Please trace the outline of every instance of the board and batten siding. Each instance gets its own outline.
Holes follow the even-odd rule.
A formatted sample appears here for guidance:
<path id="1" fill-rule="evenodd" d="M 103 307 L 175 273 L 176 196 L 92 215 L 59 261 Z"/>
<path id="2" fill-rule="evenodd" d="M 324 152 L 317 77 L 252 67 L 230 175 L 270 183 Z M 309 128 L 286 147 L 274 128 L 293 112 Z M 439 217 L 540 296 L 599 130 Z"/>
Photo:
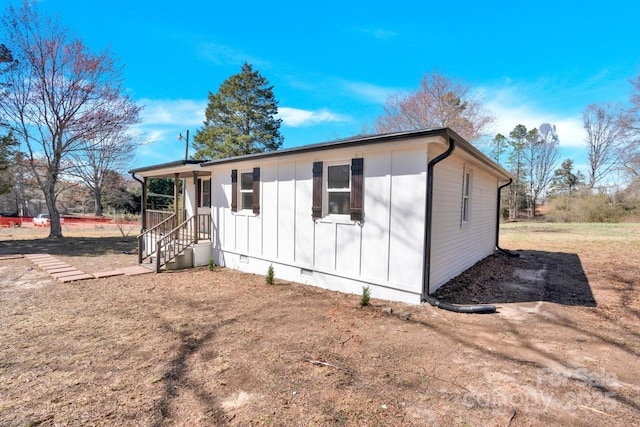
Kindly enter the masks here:
<path id="1" fill-rule="evenodd" d="M 371 285 L 372 297 L 419 304 L 422 285 L 427 155 L 427 145 L 422 142 L 406 146 L 399 144 L 391 151 L 389 147 L 377 146 L 331 150 L 303 155 L 284 156 L 212 166 L 212 217 L 214 229 L 214 256 L 216 263 L 247 272 L 265 275 L 269 265 L 273 264 L 276 278 L 310 284 L 334 290 L 359 294 L 363 285 Z M 312 216 L 312 197 L 313 161 L 322 161 L 324 165 L 350 162 L 357 157 L 364 157 L 364 220 L 361 224 L 346 217 L 327 216 L 314 220 Z M 248 171 L 259 166 L 261 175 L 260 214 L 255 216 L 250 210 L 231 213 L 231 170 Z"/>
<path id="2" fill-rule="evenodd" d="M 466 270 L 480 260 L 493 253 L 495 246 L 496 209 L 498 178 L 486 172 L 485 168 L 459 155 L 454 150 L 454 154 L 436 165 L 434 171 L 431 268 L 429 292 L 433 292 L 450 279 Z M 469 220 L 466 224 L 462 221 L 463 175 L 466 167 L 471 173 Z"/>

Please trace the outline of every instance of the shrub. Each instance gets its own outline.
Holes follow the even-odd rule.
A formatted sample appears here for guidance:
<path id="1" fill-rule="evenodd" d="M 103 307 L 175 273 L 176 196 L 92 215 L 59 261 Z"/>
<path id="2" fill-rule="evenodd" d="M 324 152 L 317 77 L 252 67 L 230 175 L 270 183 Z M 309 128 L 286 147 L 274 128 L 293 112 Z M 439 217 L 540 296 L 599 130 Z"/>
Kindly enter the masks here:
<path id="1" fill-rule="evenodd" d="M 267 272 L 266 279 L 265 279 L 267 284 L 272 285 L 274 284 L 274 269 L 272 265 L 270 265 Z"/>
<path id="2" fill-rule="evenodd" d="M 215 267 L 215 263 L 213 258 L 212 256 L 209 260 L 208 265 L 209 270 L 212 271 L 213 271 Z"/>
<path id="3" fill-rule="evenodd" d="M 370 297 L 370 287 L 368 286 L 363 286 L 362 289 L 362 294 L 360 302 L 360 305 L 364 307 L 369 305 Z"/>

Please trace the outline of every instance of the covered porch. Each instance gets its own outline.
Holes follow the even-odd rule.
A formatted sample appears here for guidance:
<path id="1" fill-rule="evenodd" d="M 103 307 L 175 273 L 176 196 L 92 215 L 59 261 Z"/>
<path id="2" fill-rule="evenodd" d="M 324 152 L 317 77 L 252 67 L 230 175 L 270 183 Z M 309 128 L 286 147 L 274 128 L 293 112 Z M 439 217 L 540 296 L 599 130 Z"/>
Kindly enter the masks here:
<path id="1" fill-rule="evenodd" d="M 138 256 L 140 264 L 150 266 L 156 270 L 186 268 L 208 264 L 211 254 L 211 173 L 200 168 L 201 160 L 184 160 L 134 169 L 130 171 L 132 177 L 142 184 L 141 201 L 142 229 L 138 237 Z M 173 184 L 173 192 L 172 196 L 154 194 L 149 191 L 149 181 L 154 178 L 169 179 Z M 172 201 L 168 205 L 168 209 L 149 209 L 149 198 L 160 196 L 165 197 Z"/>

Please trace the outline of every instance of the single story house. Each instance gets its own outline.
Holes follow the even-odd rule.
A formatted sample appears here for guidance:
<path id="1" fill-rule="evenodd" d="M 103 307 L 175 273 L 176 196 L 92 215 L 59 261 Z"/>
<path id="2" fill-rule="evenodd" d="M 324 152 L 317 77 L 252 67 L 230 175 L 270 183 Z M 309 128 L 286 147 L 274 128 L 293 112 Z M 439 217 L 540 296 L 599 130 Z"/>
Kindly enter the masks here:
<path id="1" fill-rule="evenodd" d="M 169 258 L 196 246 L 187 265 L 205 265 L 211 257 L 216 264 L 250 273 L 265 274 L 271 264 L 277 278 L 360 295 L 363 286 L 370 286 L 372 297 L 418 304 L 449 280 L 492 253 L 497 246 L 500 189 L 511 181 L 510 174 L 450 129 L 442 128 L 352 138 L 256 154 L 206 161 L 187 160 L 131 170 L 132 175 L 143 184 L 143 212 L 145 207 L 147 178 L 170 177 L 175 179 L 176 195 L 182 180 L 183 195 L 176 199 L 175 210 L 168 214 L 144 212 L 140 259 L 170 253 Z M 177 243 L 186 235 L 191 243 Z"/>

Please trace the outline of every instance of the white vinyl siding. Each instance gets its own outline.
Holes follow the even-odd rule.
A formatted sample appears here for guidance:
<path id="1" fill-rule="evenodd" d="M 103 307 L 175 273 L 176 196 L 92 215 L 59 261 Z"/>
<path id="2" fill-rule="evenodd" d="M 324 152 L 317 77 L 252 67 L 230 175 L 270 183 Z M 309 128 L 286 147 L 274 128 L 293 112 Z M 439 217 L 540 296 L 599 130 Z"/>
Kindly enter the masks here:
<path id="1" fill-rule="evenodd" d="M 470 199 L 468 217 L 473 221 L 467 221 L 461 228 L 461 214 L 463 210 L 463 189 L 464 179 L 460 179 L 465 170 L 465 163 L 460 157 L 452 156 L 436 165 L 434 176 L 434 187 L 431 264 L 430 291 L 434 291 L 451 278 L 459 274 L 493 252 L 495 244 L 495 223 L 497 191 L 497 178 L 484 172 L 479 167 L 475 167 L 470 178 Z"/>

